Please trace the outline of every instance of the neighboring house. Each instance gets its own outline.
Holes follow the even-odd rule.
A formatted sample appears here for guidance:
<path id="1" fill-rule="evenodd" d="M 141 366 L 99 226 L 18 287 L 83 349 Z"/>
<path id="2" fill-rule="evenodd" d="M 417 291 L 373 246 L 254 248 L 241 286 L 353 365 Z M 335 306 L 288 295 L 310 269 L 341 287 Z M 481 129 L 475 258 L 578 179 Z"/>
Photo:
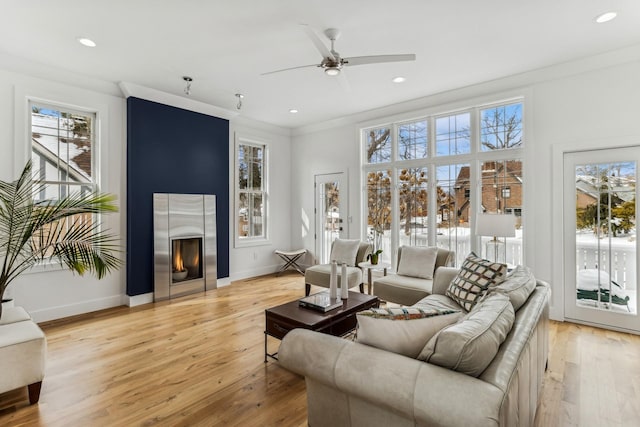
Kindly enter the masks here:
<path id="1" fill-rule="evenodd" d="M 598 200 L 598 195 L 603 189 L 598 187 L 603 183 L 598 183 L 596 177 L 584 175 L 576 175 L 576 208 L 583 208 L 596 204 Z M 611 176 L 607 178 L 610 186 L 610 190 L 615 196 L 624 201 L 631 201 L 635 196 L 635 180 L 631 178 Z"/>
<path id="2" fill-rule="evenodd" d="M 515 160 L 500 162 L 482 162 L 481 207 L 483 212 L 512 213 L 519 217 L 522 213 L 522 162 Z M 456 205 L 458 217 L 462 223 L 469 223 L 470 205 L 470 200 L 472 192 L 470 188 L 470 166 L 465 166 L 460 169 L 454 188 Z"/>

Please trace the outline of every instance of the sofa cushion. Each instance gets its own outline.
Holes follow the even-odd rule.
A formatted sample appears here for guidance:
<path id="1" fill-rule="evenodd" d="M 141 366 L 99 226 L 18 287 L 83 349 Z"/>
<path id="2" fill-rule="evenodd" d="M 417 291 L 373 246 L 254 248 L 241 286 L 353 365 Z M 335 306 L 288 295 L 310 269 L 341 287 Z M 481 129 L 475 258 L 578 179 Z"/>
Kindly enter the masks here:
<path id="1" fill-rule="evenodd" d="M 479 299 L 483 297 L 489 287 L 501 282 L 506 274 L 506 265 L 489 261 L 479 257 L 472 251 L 462 264 L 460 270 L 447 289 L 446 294 L 467 311 L 470 311 Z"/>
<path id="2" fill-rule="evenodd" d="M 519 309 L 527 300 L 536 287 L 536 281 L 529 268 L 519 265 L 512 273 L 507 276 L 506 280 L 490 288 L 489 292 L 500 292 L 506 294 L 509 298 L 514 309 L 514 311 L 518 311 Z"/>
<path id="3" fill-rule="evenodd" d="M 420 247 L 404 246 L 402 249 L 401 256 L 399 260 L 399 264 L 396 272 L 401 275 L 426 279 L 433 279 L 433 276 L 436 262 L 437 248 L 433 247 Z"/>
<path id="4" fill-rule="evenodd" d="M 507 296 L 500 293 L 493 293 L 488 295 L 457 323 L 446 327 L 434 335 L 419 354 L 418 359 L 476 377 L 480 375 L 491 362 L 497 353 L 500 346 L 513 326 L 515 315 L 513 308 Z"/>
<path id="5" fill-rule="evenodd" d="M 427 310 L 459 310 L 460 306 L 454 301 L 450 298 L 444 295 L 438 294 L 432 294 L 423 298 L 412 306 L 420 308 Z"/>
<path id="6" fill-rule="evenodd" d="M 345 263 L 349 266 L 355 266 L 356 257 L 360 243 L 360 240 L 336 239 L 333 243 L 330 258 L 331 261 L 336 261 L 340 265 Z"/>
<path id="7" fill-rule="evenodd" d="M 398 308 L 375 308 L 357 313 L 358 326 L 357 333 L 357 342 L 410 357 L 415 359 L 432 336 L 444 327 L 458 321 L 463 315 L 462 310 L 445 310 L 425 309 L 413 307 L 402 307 Z"/>
<path id="8" fill-rule="evenodd" d="M 384 301 L 388 301 L 407 306 L 411 306 L 421 299 L 428 295 L 432 292 L 432 280 L 392 274 L 375 279 L 373 283 L 373 293 Z"/>
<path id="9" fill-rule="evenodd" d="M 314 285 L 328 288 L 330 285 L 331 264 L 319 264 L 307 268 L 305 271 L 305 283 L 309 283 Z M 362 272 L 360 268 L 356 267 L 347 267 L 347 276 L 350 289 L 351 287 L 359 286 L 362 282 Z M 342 272 L 341 267 L 337 268 L 338 285 L 340 286 L 341 282 L 341 276 Z"/>

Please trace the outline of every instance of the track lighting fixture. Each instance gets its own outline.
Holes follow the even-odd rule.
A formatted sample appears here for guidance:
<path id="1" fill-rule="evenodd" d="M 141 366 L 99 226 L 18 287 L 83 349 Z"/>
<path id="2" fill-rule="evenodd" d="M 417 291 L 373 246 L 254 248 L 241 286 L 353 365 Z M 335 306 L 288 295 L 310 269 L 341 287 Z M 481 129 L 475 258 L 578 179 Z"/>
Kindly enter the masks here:
<path id="1" fill-rule="evenodd" d="M 190 95 L 191 91 L 191 84 L 193 80 L 191 77 L 187 76 L 183 76 L 182 79 L 186 82 L 186 86 L 184 90 L 184 92 L 186 95 Z"/>
<path id="2" fill-rule="evenodd" d="M 238 99 L 238 101 L 236 107 L 239 111 L 241 109 L 242 105 L 242 100 L 244 97 L 245 96 L 240 93 L 236 93 L 235 95 Z"/>

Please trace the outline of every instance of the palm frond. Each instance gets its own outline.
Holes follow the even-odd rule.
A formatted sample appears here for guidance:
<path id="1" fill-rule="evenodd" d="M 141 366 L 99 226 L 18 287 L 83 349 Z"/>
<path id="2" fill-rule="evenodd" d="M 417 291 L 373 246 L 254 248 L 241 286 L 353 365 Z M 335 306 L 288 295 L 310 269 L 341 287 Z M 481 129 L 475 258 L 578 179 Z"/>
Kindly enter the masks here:
<path id="1" fill-rule="evenodd" d="M 23 272 L 37 263 L 47 260 L 51 260 L 61 263 L 79 274 L 83 274 L 88 271 L 96 274 L 97 278 L 102 278 L 109 272 L 120 267 L 123 263 L 115 254 L 120 252 L 119 240 L 115 234 L 111 234 L 103 230 L 93 215 L 118 211 L 115 196 L 103 193 L 75 193 L 58 200 L 39 202 L 34 201 L 34 195 L 38 194 L 47 187 L 41 182 L 32 178 L 32 167 L 29 161 L 17 180 L 9 183 L 0 181 L 0 255 L 2 259 L 0 274 L 0 296 L 9 283 Z"/>

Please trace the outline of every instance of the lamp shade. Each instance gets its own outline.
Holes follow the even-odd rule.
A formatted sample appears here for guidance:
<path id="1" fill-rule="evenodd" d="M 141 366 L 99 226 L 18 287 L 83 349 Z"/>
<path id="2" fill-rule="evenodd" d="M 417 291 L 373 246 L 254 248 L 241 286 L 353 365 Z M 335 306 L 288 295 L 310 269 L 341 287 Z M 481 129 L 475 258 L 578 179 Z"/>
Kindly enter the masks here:
<path id="1" fill-rule="evenodd" d="M 476 216 L 476 234 L 483 236 L 506 237 L 515 237 L 515 231 L 516 219 L 515 215 L 507 214 L 491 214 L 483 213 Z"/>

